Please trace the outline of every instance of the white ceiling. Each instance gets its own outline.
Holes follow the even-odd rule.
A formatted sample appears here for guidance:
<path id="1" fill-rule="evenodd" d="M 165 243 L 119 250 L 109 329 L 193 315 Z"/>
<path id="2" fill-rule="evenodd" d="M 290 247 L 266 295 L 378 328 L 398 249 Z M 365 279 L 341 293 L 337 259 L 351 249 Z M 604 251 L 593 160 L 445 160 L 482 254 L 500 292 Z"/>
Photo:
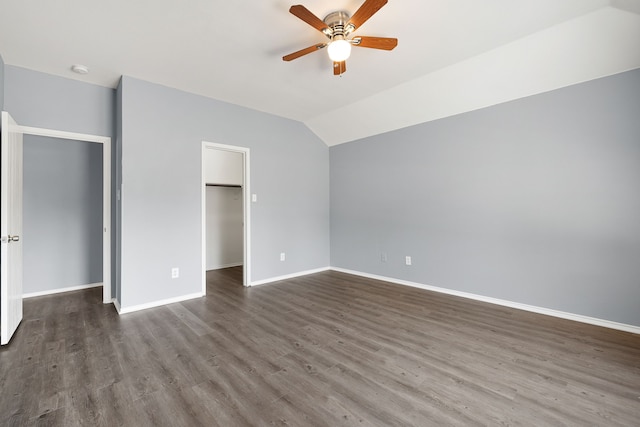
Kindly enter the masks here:
<path id="1" fill-rule="evenodd" d="M 282 62 L 281 56 L 325 40 L 322 34 L 287 11 L 294 2 L 286 0 L 238 0 L 221 2 L 210 0 L 55 0 L 0 0 L 0 51 L 5 63 L 114 88 L 123 74 L 303 122 L 329 145 L 337 144 L 630 69 L 640 67 L 640 0 L 391 0 L 354 34 L 399 38 L 398 48 L 390 52 L 355 47 L 343 76 L 335 77 L 325 51 L 315 52 L 291 62 Z M 320 18 L 335 10 L 355 11 L 365 0 L 302 0 L 303 4 Z M 91 73 L 84 77 L 70 72 L 70 65 L 78 63 L 89 66 Z"/>

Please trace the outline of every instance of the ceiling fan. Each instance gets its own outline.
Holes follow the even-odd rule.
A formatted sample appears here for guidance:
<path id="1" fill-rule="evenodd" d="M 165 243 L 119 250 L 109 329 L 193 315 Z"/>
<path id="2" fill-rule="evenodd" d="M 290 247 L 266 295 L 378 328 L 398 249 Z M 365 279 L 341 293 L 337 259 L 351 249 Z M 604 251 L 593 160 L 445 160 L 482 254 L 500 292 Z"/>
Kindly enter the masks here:
<path id="1" fill-rule="evenodd" d="M 325 43 L 319 43 L 282 57 L 284 61 L 290 61 L 305 55 L 327 47 L 328 54 L 333 63 L 333 75 L 340 75 L 346 71 L 346 60 L 350 54 L 352 45 L 362 47 L 386 50 L 393 50 L 397 45 L 397 38 L 356 36 L 349 39 L 348 36 L 362 25 L 382 7 L 386 4 L 388 0 L 366 0 L 350 18 L 348 12 L 338 11 L 330 13 L 322 21 L 302 5 L 291 6 L 289 12 L 321 32 L 330 40 Z"/>

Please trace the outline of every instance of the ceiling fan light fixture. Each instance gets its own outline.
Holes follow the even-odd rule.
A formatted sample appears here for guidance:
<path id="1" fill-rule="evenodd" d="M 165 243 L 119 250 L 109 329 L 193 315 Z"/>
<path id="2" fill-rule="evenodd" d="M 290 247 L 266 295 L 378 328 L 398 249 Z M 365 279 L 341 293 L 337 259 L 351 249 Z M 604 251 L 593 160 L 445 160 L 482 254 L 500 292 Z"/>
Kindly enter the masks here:
<path id="1" fill-rule="evenodd" d="M 329 57 L 333 62 L 333 76 L 342 75 L 346 70 L 346 61 L 350 56 L 352 45 L 360 47 L 385 50 L 393 50 L 397 45 L 397 38 L 359 36 L 348 39 L 351 33 L 358 29 L 382 7 L 387 4 L 388 0 L 364 0 L 364 2 L 351 17 L 348 12 L 341 10 L 330 13 L 322 20 L 301 4 L 290 6 L 289 12 L 320 32 L 330 40 L 326 43 L 319 43 L 281 57 L 285 61 L 291 61 L 326 47 Z"/>
<path id="2" fill-rule="evenodd" d="M 341 36 L 336 36 L 333 41 L 329 44 L 327 49 L 329 58 L 335 62 L 340 62 L 344 61 L 349 58 L 351 51 L 351 43 L 345 39 Z"/>

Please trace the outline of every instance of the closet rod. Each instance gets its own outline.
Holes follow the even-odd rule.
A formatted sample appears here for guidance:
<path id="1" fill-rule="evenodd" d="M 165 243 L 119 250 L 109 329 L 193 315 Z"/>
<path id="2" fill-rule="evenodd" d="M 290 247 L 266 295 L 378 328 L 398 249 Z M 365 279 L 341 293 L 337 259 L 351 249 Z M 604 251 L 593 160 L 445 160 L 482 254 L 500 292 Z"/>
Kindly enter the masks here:
<path id="1" fill-rule="evenodd" d="M 209 187 L 221 187 L 238 188 L 242 188 L 242 186 L 241 185 L 237 185 L 219 184 L 211 184 L 207 183 L 206 186 Z"/>

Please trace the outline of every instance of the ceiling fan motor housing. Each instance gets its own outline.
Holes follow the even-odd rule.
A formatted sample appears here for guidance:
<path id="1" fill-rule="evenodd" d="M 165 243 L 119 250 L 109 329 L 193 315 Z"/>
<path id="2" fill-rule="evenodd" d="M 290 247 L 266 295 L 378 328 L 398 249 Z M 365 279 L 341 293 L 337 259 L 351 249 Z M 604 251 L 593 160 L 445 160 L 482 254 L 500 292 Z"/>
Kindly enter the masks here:
<path id="1" fill-rule="evenodd" d="M 350 16 L 347 12 L 343 11 L 337 11 L 329 14 L 325 17 L 323 21 L 329 28 L 331 32 L 327 36 L 332 39 L 337 36 L 342 36 L 338 38 L 343 38 L 347 36 L 349 32 L 353 31 L 353 25 L 347 25 L 348 21 L 349 23 Z"/>

